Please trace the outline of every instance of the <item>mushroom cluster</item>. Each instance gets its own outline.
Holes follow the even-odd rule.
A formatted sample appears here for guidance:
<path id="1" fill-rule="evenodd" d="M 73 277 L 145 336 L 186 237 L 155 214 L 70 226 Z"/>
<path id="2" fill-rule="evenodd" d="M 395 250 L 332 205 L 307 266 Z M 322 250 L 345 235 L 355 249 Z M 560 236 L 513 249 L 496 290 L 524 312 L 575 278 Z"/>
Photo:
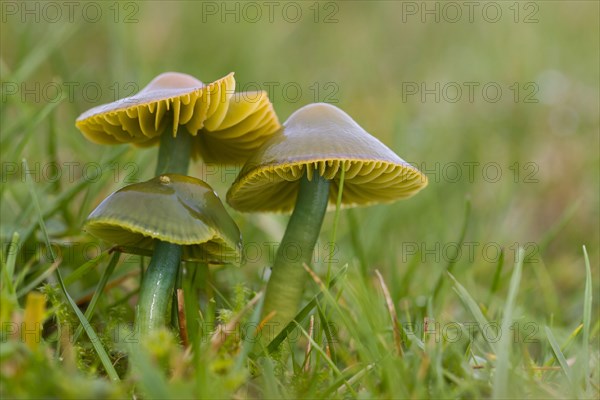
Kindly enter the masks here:
<path id="1" fill-rule="evenodd" d="M 205 161 L 221 163 L 245 163 L 225 198 L 231 207 L 242 212 L 292 212 L 273 264 L 262 310 L 263 322 L 269 319 L 271 337 L 261 336 L 261 343 L 266 344 L 292 321 L 301 303 L 307 274 L 302 265 L 310 265 L 326 211 L 334 207 L 339 197 L 342 208 L 392 202 L 412 196 L 427 185 L 426 176 L 368 133 L 341 109 L 325 103 L 311 104 L 299 109 L 281 126 L 265 92 L 233 93 L 235 82 L 232 73 L 206 86 L 188 74 L 166 73 L 157 77 L 137 95 L 89 110 L 78 118 L 77 126 L 91 142 L 106 144 L 131 143 L 138 146 L 160 145 L 155 179 L 121 188 L 105 199 L 88 217 L 86 228 L 88 232 L 116 246 L 119 251 L 153 256 L 142 282 L 136 316 L 136 326 L 142 334 L 165 325 L 169 300 L 181 260 L 197 260 L 213 263 L 239 262 L 242 247 L 239 229 L 211 187 L 201 180 L 187 176 L 190 159 L 201 158 Z M 290 245 L 300 250 L 300 254 L 290 259 L 284 250 Z"/>
<path id="2" fill-rule="evenodd" d="M 77 119 L 76 125 L 89 140 L 102 144 L 117 144 L 128 143 L 146 147 L 158 144 L 159 150 L 155 178 L 148 181 L 127 186 L 110 195 L 89 215 L 84 229 L 123 252 L 151 255 L 152 259 L 142 280 L 136 315 L 136 331 L 143 335 L 165 325 L 168 308 L 181 262 L 194 260 L 215 263 L 235 263 L 241 259 L 241 239 L 238 227 L 226 211 L 217 194 L 208 184 L 198 179 L 187 176 L 190 160 L 201 157 L 207 162 L 231 163 L 245 161 L 255 150 L 280 129 L 279 121 L 265 92 L 248 92 L 234 93 L 235 81 L 232 73 L 208 85 L 189 75 L 170 72 L 158 76 L 136 95 L 90 109 Z"/>

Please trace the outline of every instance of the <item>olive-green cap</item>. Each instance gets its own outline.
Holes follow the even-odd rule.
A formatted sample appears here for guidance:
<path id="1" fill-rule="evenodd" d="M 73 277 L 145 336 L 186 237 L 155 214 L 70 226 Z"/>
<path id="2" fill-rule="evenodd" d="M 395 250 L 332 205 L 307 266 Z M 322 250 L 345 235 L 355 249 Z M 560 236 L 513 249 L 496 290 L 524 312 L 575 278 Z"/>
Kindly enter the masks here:
<path id="1" fill-rule="evenodd" d="M 176 136 L 181 126 L 194 137 L 191 154 L 195 158 L 201 156 L 208 162 L 234 163 L 242 162 L 280 128 L 280 124 L 265 91 L 235 93 L 235 80 L 232 73 L 207 85 L 187 74 L 168 72 L 158 76 L 137 94 L 114 102 L 95 107 L 77 117 L 76 125 L 90 141 L 101 144 L 114 144 L 131 143 L 137 146 L 147 147 L 158 143 L 161 135 L 166 132 Z"/>
<path id="2" fill-rule="evenodd" d="M 118 247 L 120 251 L 136 254 L 151 255 L 157 240 L 181 245 L 183 249 L 182 260 L 216 263 L 238 263 L 241 257 L 241 238 L 239 229 L 225 209 L 219 197 L 207 183 L 196 178 L 174 174 L 165 174 L 145 182 L 129 185 L 111 194 L 88 216 L 84 230 L 97 237 Z"/>
<path id="3" fill-rule="evenodd" d="M 317 103 L 305 106 L 291 115 L 285 123 L 282 131 L 270 139 L 249 158 L 227 194 L 227 202 L 235 209 L 246 212 L 263 211 L 288 212 L 293 209 L 299 186 L 299 180 L 305 173 L 310 181 L 315 174 L 332 181 L 329 198 L 329 207 L 335 207 L 342 167 L 345 171 L 343 192 L 341 202 L 343 207 L 351 207 L 391 202 L 412 196 L 427 185 L 427 177 L 362 128 L 345 112 L 331 104 Z"/>

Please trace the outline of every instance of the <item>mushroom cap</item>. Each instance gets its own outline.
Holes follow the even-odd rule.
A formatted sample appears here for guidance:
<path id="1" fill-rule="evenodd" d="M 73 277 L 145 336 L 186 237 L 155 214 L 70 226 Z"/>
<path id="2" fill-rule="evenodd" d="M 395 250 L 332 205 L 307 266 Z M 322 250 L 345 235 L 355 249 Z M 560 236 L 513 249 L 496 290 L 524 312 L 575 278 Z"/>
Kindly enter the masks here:
<path id="1" fill-rule="evenodd" d="M 269 140 L 249 158 L 227 194 L 227 202 L 238 211 L 265 211 L 288 212 L 293 209 L 299 186 L 299 180 L 305 173 L 310 181 L 315 173 L 331 181 L 329 200 L 329 208 L 335 207 L 342 168 L 346 168 L 341 203 L 344 207 L 364 206 L 379 203 L 387 203 L 412 196 L 427 185 L 427 177 L 414 167 L 399 157 L 390 149 L 358 125 L 348 114 L 336 107 L 325 103 L 318 103 L 305 106 L 292 114 L 284 124 L 283 130 Z"/>
<path id="2" fill-rule="evenodd" d="M 241 253 L 241 238 L 239 229 L 225 209 L 219 197 L 208 184 L 196 178 L 174 174 L 165 174 L 145 182 L 130 185 L 116 191 L 106 198 L 88 217 L 84 230 L 97 237 L 120 247 L 123 252 L 145 255 L 151 255 L 157 240 L 178 244 L 183 247 L 183 260 L 216 263 L 235 263 L 240 261 Z"/>
<path id="3" fill-rule="evenodd" d="M 194 158 L 201 156 L 208 162 L 234 163 L 245 161 L 249 155 L 279 129 L 280 124 L 265 91 L 244 92 L 234 95 L 235 81 L 232 73 L 207 85 L 187 74 L 168 72 L 156 77 L 137 94 L 114 102 L 94 107 L 77 117 L 76 125 L 90 141 L 101 144 L 116 144 L 129 143 L 145 147 L 158 144 L 160 135 L 169 129 L 175 137 L 180 127 L 184 127 L 195 138 L 191 153 Z"/>

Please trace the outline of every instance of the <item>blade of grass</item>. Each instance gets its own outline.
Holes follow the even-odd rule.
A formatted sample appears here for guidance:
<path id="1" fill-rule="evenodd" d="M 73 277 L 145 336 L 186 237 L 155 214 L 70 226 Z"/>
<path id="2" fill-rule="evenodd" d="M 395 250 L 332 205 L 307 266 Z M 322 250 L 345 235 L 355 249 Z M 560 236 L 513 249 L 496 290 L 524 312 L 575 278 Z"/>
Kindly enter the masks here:
<path id="1" fill-rule="evenodd" d="M 343 377 L 338 379 L 328 388 L 324 391 L 323 396 L 327 399 L 334 391 L 338 395 L 342 395 L 345 393 L 347 386 L 345 386 L 345 382 L 351 385 L 355 384 L 364 376 L 374 368 L 375 364 L 373 363 L 365 366 L 358 371 L 352 375 L 347 376 L 349 371 L 343 371 L 345 372 Z"/>
<path id="2" fill-rule="evenodd" d="M 120 381 L 119 377 L 110 359 L 99 338 L 87 319 L 79 309 L 69 294 L 65 286 L 58 268 L 56 270 L 56 276 L 62 291 L 72 309 L 76 314 L 96 352 L 107 374 L 112 381 Z"/>
<path id="3" fill-rule="evenodd" d="M 449 277 L 450 277 L 454 284 L 454 290 L 457 294 L 463 303 L 467 308 L 473 316 L 480 327 L 486 327 L 490 325 L 488 320 L 483 314 L 481 310 L 476 302 L 468 292 L 456 279 L 451 273 L 447 273 Z M 494 353 L 497 354 L 498 352 L 496 347 L 496 343 L 486 341 Z"/>
<path id="4" fill-rule="evenodd" d="M 343 162 L 340 177 L 338 189 L 338 194 L 336 202 L 336 208 L 334 218 L 333 227 L 330 239 L 330 253 L 328 256 L 327 270 L 326 281 L 328 285 L 331 277 L 331 264 L 336 242 L 337 230 L 339 224 L 340 212 L 341 201 L 343 192 L 346 166 L 345 162 Z"/>
<path id="5" fill-rule="evenodd" d="M 420 350 L 424 351 L 425 349 L 425 345 L 423 341 L 418 337 L 415 334 L 412 330 L 407 330 L 402 327 L 402 329 L 411 345 L 414 343 Z"/>
<path id="6" fill-rule="evenodd" d="M 336 352 L 334 346 L 333 347 L 334 341 L 333 334 L 331 331 L 331 325 L 318 302 L 317 305 L 317 310 L 321 324 L 321 328 L 325 335 L 326 339 L 329 349 L 330 358 L 331 358 L 333 362 L 336 362 Z"/>
<path id="7" fill-rule="evenodd" d="M 537 279 L 541 281 L 540 287 L 547 309 L 554 310 L 559 308 L 560 304 L 555 294 L 556 290 L 554 285 L 554 281 L 550 273 L 541 259 L 535 256 L 541 256 L 554 239 L 560 233 L 573 217 L 581 204 L 581 200 L 577 200 L 570 205 L 563 213 L 557 221 L 549 228 L 541 239 L 537 243 L 536 251 L 527 252 L 524 262 L 532 264 L 534 273 L 537 275 Z"/>
<path id="8" fill-rule="evenodd" d="M 304 371 L 304 373 L 309 373 L 311 369 L 311 354 L 312 350 L 310 341 L 309 343 L 308 341 L 304 354 L 304 360 L 302 365 L 300 369 L 302 371 Z M 314 319 L 315 321 L 314 315 L 311 315 L 309 321 L 309 329 L 308 334 L 312 337 L 314 333 Z"/>
<path id="9" fill-rule="evenodd" d="M 525 253 L 523 248 L 519 248 L 517 262 L 515 268 L 511 277 L 508 294 L 504 309 L 500 332 L 504 333 L 500 338 L 497 347 L 496 358 L 496 367 L 494 377 L 492 396 L 494 399 L 507 398 L 507 394 L 510 367 L 511 341 L 512 336 L 508 334 L 512 321 L 516 298 L 520 284 Z"/>
<path id="10" fill-rule="evenodd" d="M 464 212 L 463 223 L 457 243 L 456 252 L 454 255 L 448 257 L 448 262 L 446 267 L 444 271 L 445 272 L 451 273 L 455 265 L 459 258 L 460 252 L 465 238 L 469 220 L 471 208 L 471 202 L 468 196 L 465 201 L 465 207 Z M 444 280 L 444 273 L 442 273 L 438 278 L 437 282 L 433 291 L 432 298 L 432 303 L 437 298 L 442 287 Z"/>
<path id="11" fill-rule="evenodd" d="M 17 296 L 16 292 L 16 288 L 13 284 L 14 280 L 14 272 L 18 250 L 19 242 L 19 234 L 16 232 L 14 232 L 10 243 L 7 249 L 7 253 L 6 257 L 3 257 L 3 272 L 5 276 L 2 281 L 3 283 L 2 287 L 6 286 L 8 292 L 8 296 L 13 299 L 16 303 Z"/>
<path id="12" fill-rule="evenodd" d="M 505 256 L 505 251 L 503 247 L 500 251 L 494 275 L 492 281 L 491 287 L 489 292 L 487 304 L 491 304 L 492 297 L 497 291 L 500 285 L 500 279 L 502 272 L 504 264 Z"/>
<path id="13" fill-rule="evenodd" d="M 405 329 L 405 326 L 401 324 L 403 338 L 406 342 L 408 347 L 412 347 L 414 343 L 420 350 L 424 350 L 425 348 L 424 344 L 415 334 L 412 328 Z M 406 327 L 413 327 L 414 325 L 412 322 L 411 316 L 409 312 L 408 307 L 404 308 L 404 312 Z"/>
<path id="14" fill-rule="evenodd" d="M 243 344 L 239 353 L 236 359 L 233 371 L 239 371 L 243 368 L 245 360 L 246 362 L 255 343 L 258 338 L 254 338 L 254 340 L 250 340 L 249 338 L 245 338 L 245 340 L 243 340 Z M 260 317 L 264 300 L 264 296 L 261 296 L 249 321 L 249 326 L 258 326 L 260 321 Z"/>
<path id="15" fill-rule="evenodd" d="M 69 294 L 64 284 L 59 268 L 55 269 L 56 276 L 62 291 L 70 306 L 77 316 L 84 328 L 107 374 L 112 381 L 120 381 L 119 377 L 111 362 L 109 357 L 100 340 L 88 321 L 79 309 Z M 35 188 L 32 180 L 26 179 L 34 207 L 37 212 L 39 225 L 43 235 L 48 252 L 53 262 L 56 262 L 56 257 L 51 245 L 37 196 L 35 192 Z M 24 167 L 28 168 L 27 161 L 23 158 Z"/>
<path id="16" fill-rule="evenodd" d="M 35 190 L 34 183 L 31 179 L 27 179 L 27 175 L 25 175 L 25 180 L 27 184 L 32 200 L 32 204 L 34 209 L 37 213 L 38 221 L 39 226 L 45 239 L 48 252 L 53 263 L 56 261 L 56 256 L 50 242 L 44 219 Z M 23 167 L 25 170 L 29 170 L 26 158 L 22 160 Z"/>
<path id="17" fill-rule="evenodd" d="M 92 317 L 98 300 L 101 294 L 103 293 L 107 283 L 115 268 L 119 260 L 120 254 L 119 252 L 115 252 L 112 257 L 107 267 L 104 271 L 101 278 L 96 290 L 86 310 L 85 314 L 85 318 L 89 321 Z M 73 343 L 77 342 L 78 339 L 81 334 L 83 329 L 83 325 L 79 325 L 73 337 Z"/>
<path id="18" fill-rule="evenodd" d="M 185 267 L 188 272 L 190 268 L 193 268 L 192 276 L 187 277 L 187 279 L 183 279 L 182 283 L 183 293 L 183 303 L 188 332 L 189 341 L 194 349 L 198 349 L 198 344 L 197 342 L 200 325 L 198 314 L 198 307 L 199 301 L 198 290 L 194 285 L 194 279 L 197 272 L 196 264 L 189 263 Z"/>
<path id="19" fill-rule="evenodd" d="M 317 351 L 323 358 L 338 377 L 343 377 L 343 375 L 336 365 L 326 353 L 319 344 L 315 342 L 313 338 L 303 329 L 301 325 L 294 321 L 293 321 L 298 329 L 300 329 L 301 333 L 311 342 L 311 347 Z M 353 396 L 357 398 L 357 394 L 355 391 L 344 377 L 344 383 Z"/>
<path id="20" fill-rule="evenodd" d="M 404 357 L 404 352 L 402 346 L 402 340 L 400 331 L 399 326 L 399 321 L 395 307 L 390 295 L 389 291 L 383 277 L 377 268 L 375 272 L 380 282 L 380 285 L 382 289 L 390 317 L 392 325 L 393 334 L 396 350 L 397 356 Z"/>
<path id="21" fill-rule="evenodd" d="M 359 237 L 360 228 L 357 221 L 354 209 L 349 209 L 346 211 L 348 218 L 350 237 L 351 241 L 354 252 L 357 257 L 359 261 L 361 275 L 365 280 L 368 275 L 368 263 L 363 244 Z"/>
<path id="22" fill-rule="evenodd" d="M 48 159 L 55 165 L 59 165 L 60 161 L 58 157 L 57 143 L 56 114 L 52 112 L 49 116 L 48 126 L 49 126 L 47 147 L 48 155 Z M 58 192 L 61 188 L 61 179 L 56 179 L 53 183 L 53 192 Z"/>
<path id="23" fill-rule="evenodd" d="M 561 350 L 563 353 L 567 351 L 575 340 L 579 334 L 582 330 L 584 324 L 580 324 L 571 332 L 565 341 L 561 346 Z"/>
<path id="24" fill-rule="evenodd" d="M 570 384 L 572 384 L 571 377 L 571 370 L 562 351 L 551 330 L 548 326 L 545 326 L 545 332 L 555 357 L 558 361 L 562 371 Z"/>
<path id="25" fill-rule="evenodd" d="M 590 352 L 588 351 L 590 336 L 591 317 L 592 311 L 593 298 L 592 279 L 591 268 L 586 246 L 583 246 L 583 251 L 585 263 L 586 275 L 586 279 L 584 293 L 583 325 L 583 336 L 582 340 L 583 342 L 582 351 L 580 357 L 581 361 L 584 365 L 586 393 L 590 393 L 590 381 L 589 360 Z"/>
<path id="26" fill-rule="evenodd" d="M 14 268 L 16 263 L 16 259 L 18 251 L 19 241 L 20 237 L 18 232 L 14 232 L 12 236 L 11 241 L 7 250 L 7 254 L 5 259 L 6 261 L 5 267 L 9 277 L 12 279 L 14 274 Z"/>

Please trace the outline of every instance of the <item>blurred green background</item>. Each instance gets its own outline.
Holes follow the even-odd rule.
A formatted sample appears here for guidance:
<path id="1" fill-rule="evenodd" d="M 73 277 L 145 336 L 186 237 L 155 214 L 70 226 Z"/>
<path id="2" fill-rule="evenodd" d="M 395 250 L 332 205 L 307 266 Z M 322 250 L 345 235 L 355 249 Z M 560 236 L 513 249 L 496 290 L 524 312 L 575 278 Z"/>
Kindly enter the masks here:
<path id="1" fill-rule="evenodd" d="M 115 148 L 88 143 L 73 125 L 77 116 L 89 108 L 135 93 L 162 71 L 186 72 L 207 83 L 235 71 L 238 90 L 267 89 L 282 122 L 297 108 L 315 101 L 332 102 L 349 113 L 359 124 L 429 176 L 429 187 L 408 201 L 355 210 L 354 243 L 347 212 L 342 213 L 338 235 L 337 267 L 347 263 L 358 269 L 359 260 L 393 278 L 416 257 L 418 265 L 408 287 L 393 286 L 394 296 L 419 304 L 429 295 L 459 236 L 467 197 L 473 203 L 464 245 L 454 272 L 475 291 L 487 292 L 497 260 L 497 249 L 504 247 L 510 269 L 518 246 L 525 246 L 532 257 L 525 266 L 520 301 L 527 304 L 530 312 L 551 315 L 568 325 L 579 318 L 584 277 L 581 246 L 587 244 L 596 284 L 598 280 L 599 206 L 599 3 L 585 1 L 458 3 L 377 1 L 325 2 L 72 2 L 3 2 L 1 39 L 2 111 L 2 241 L 5 246 L 14 230 L 24 232 L 36 219 L 35 213 L 24 213 L 30 203 L 20 162 L 27 158 L 44 207 L 70 188 L 78 177 L 91 178 L 87 189 L 70 200 L 70 214 L 56 214 L 47 221 L 52 240 L 91 240 L 79 231 L 87 214 L 109 193 L 131 181 L 150 179 L 153 175 L 156 149 Z M 264 243 L 278 241 L 284 231 L 286 216 L 233 214 L 247 243 L 255 243 L 263 253 L 250 258 L 245 268 L 219 271 L 221 285 L 243 281 L 257 291 L 261 286 L 260 274 L 269 261 Z M 223 199 L 237 169 L 222 170 L 196 162 L 190 172 L 212 184 Z M 116 163 L 95 180 L 98 165 L 119 153 Z M 330 238 L 333 215 L 329 213 L 321 236 L 323 243 Z"/>

